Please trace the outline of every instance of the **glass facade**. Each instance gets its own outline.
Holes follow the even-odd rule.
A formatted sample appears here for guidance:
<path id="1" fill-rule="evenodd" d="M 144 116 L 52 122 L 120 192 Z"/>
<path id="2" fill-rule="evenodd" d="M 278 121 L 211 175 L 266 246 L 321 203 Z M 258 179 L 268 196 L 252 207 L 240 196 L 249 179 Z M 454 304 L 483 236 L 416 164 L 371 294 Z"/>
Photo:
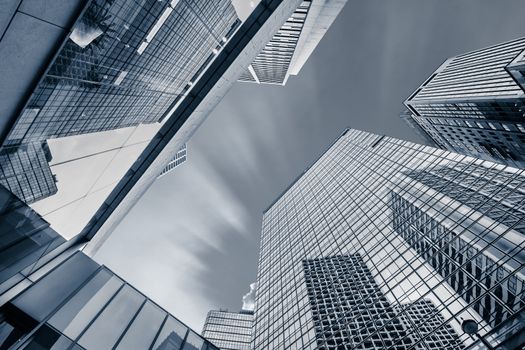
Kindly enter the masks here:
<path id="1" fill-rule="evenodd" d="M 418 346 L 425 349 L 464 349 L 452 327 L 445 322 L 430 300 L 421 299 L 415 302 L 394 307 L 381 291 L 363 260 L 359 254 L 303 260 L 305 281 L 310 302 L 318 349 L 408 349 L 422 339 L 424 343 Z"/>
<path id="2" fill-rule="evenodd" d="M 201 334 L 205 338 L 217 346 L 222 350 L 251 350 L 250 344 L 252 338 L 253 312 L 243 310 L 237 313 L 219 310 L 211 310 L 208 314 Z"/>
<path id="3" fill-rule="evenodd" d="M 521 170 L 417 144 L 355 130 L 348 130 L 274 202 L 264 214 L 258 273 L 253 347 L 257 349 L 314 349 L 318 348 L 351 349 L 385 349 L 484 348 L 475 339 L 462 332 L 461 323 L 470 318 L 478 323 L 480 334 L 494 345 L 523 337 L 525 324 L 522 317 L 525 298 L 523 279 L 525 241 L 521 228 L 525 220 L 522 200 L 525 177 Z"/>
<path id="4" fill-rule="evenodd" d="M 96 0 L 91 2 L 79 20 L 53 63 L 34 92 L 25 109 L 4 143 L 8 146 L 60 137 L 110 130 L 146 123 L 160 122 L 167 114 L 172 103 L 190 87 L 200 69 L 215 56 L 213 50 L 224 44 L 223 38 L 239 24 L 235 10 L 229 0 L 219 0 L 208 2 L 193 0 L 177 0 L 167 1 L 145 0 L 137 2 L 126 0 Z"/>
<path id="5" fill-rule="evenodd" d="M 10 129 L 5 132 L 0 147 L 0 183 L 40 214 L 56 231 L 67 239 L 79 234 L 128 172 L 167 121 L 175 108 L 186 98 L 194 85 L 222 50 L 241 24 L 231 0 L 174 0 L 168 1 L 146 0 L 93 0 L 87 4 L 42 76 L 35 76 L 37 83 Z"/>
<path id="6" fill-rule="evenodd" d="M 0 151 L 0 184 L 7 188 L 16 196 L 25 202 L 29 204 L 52 195 L 57 192 L 56 180 L 48 163 L 53 159 L 46 142 L 42 143 L 30 143 L 21 147 L 2 149 Z"/>
<path id="7" fill-rule="evenodd" d="M 412 119 L 430 136 L 439 147 L 449 150 L 518 167 L 525 167 L 525 125 L 523 121 L 523 96 L 524 92 L 522 83 L 523 79 L 520 68 L 523 62 L 521 60 L 525 47 L 525 38 L 515 40 L 450 58 L 404 102 L 412 114 Z"/>
<path id="8" fill-rule="evenodd" d="M 219 349 L 198 335 L 120 278 L 107 268 L 99 265 L 81 252 L 76 252 L 35 283 L 0 308 L 0 348 L 5 349 L 143 349 L 184 350 L 206 350 Z"/>
<path id="9" fill-rule="evenodd" d="M 39 259 L 64 243 L 65 239 L 50 228 L 49 223 L 44 220 L 41 216 L 31 209 L 9 191 L 0 184 L 0 290 L 0 296 L 16 284 L 21 283 L 26 280 L 28 275 L 33 271 Z"/>

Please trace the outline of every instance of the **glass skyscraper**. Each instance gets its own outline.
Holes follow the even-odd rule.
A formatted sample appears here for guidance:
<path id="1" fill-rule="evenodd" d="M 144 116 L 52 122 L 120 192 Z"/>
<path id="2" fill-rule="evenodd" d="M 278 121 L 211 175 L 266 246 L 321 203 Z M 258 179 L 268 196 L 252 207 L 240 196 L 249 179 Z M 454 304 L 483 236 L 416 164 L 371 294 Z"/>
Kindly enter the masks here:
<path id="1" fill-rule="evenodd" d="M 297 75 L 304 64 L 346 3 L 346 0 L 303 0 L 294 12 L 266 45 L 240 77 L 238 81 L 267 84 L 285 85 L 290 75 Z"/>
<path id="2" fill-rule="evenodd" d="M 460 326 L 464 320 L 473 320 L 479 324 L 480 334 L 495 345 L 524 337 L 523 309 L 525 301 L 523 278 L 525 239 L 521 228 L 525 221 L 522 198 L 525 176 L 521 170 L 405 141 L 355 130 L 346 130 L 330 148 L 293 183 L 264 213 L 258 273 L 253 345 L 255 349 L 314 349 L 319 347 L 343 349 L 461 349 L 476 345 L 476 339 L 465 334 Z"/>
<path id="3" fill-rule="evenodd" d="M 129 0 L 71 0 L 67 6 L 49 6 L 44 13 L 38 13 L 38 5 L 26 4 L 21 8 L 9 8 L 2 20 L 6 30 L 0 42 L 11 49 L 9 57 L 2 57 L 2 71 L 12 71 L 17 80 L 7 76 L 0 83 L 4 92 L 2 107 L 3 118 L 0 122 L 0 184 L 28 204 L 61 235 L 67 239 L 81 235 L 90 241 L 98 232 L 97 244 L 86 248 L 92 252 L 159 175 L 185 159 L 182 149 L 189 138 L 273 35 L 300 4 L 300 0 L 262 0 L 249 14 L 245 8 L 244 23 L 237 16 L 239 4 L 228 0 L 146 0 L 137 2 Z M 25 41 L 32 32 L 36 20 L 42 28 L 39 40 Z"/>
<path id="4" fill-rule="evenodd" d="M 90 3 L 42 80 L 33 93 L 20 117 L 3 144 L 9 146 L 28 142 L 115 129 L 146 123 L 160 122 L 167 114 L 171 105 L 187 91 L 198 75 L 219 49 L 240 23 L 230 0 L 217 0 L 205 2 L 194 0 L 177 0 L 167 1 L 147 0 L 140 6 L 128 0 L 95 0 Z"/>
<path id="5" fill-rule="evenodd" d="M 150 0 L 140 4 L 124 0 L 111 1 L 95 0 L 89 4 L 77 22 L 52 63 L 36 87 L 16 122 L 4 140 L 0 152 L 7 156 L 0 160 L 0 181 L 26 202 L 31 203 L 56 194 L 58 190 L 48 165 L 37 145 L 49 139 L 74 136 L 136 126 L 143 123 L 159 123 L 168 115 L 173 104 L 182 98 L 240 24 L 239 20 L 230 0 L 204 2 L 185 0 L 160 1 Z"/>
<path id="6" fill-rule="evenodd" d="M 523 58 L 525 47 L 525 37 L 460 55 L 448 59 L 404 102 L 412 114 L 403 118 L 411 123 L 417 123 L 433 140 L 437 146 L 451 151 L 499 162 L 512 166 L 525 167 L 525 125 L 522 120 L 525 107 L 523 102 L 524 86 Z"/>
<path id="7" fill-rule="evenodd" d="M 251 340 L 252 338 L 251 333 L 253 325 L 253 312 L 242 310 L 239 312 L 231 312 L 224 310 L 212 310 L 208 312 L 201 335 L 222 350 L 251 350 Z"/>
<path id="8" fill-rule="evenodd" d="M 458 350 L 463 348 L 458 336 L 449 324 L 445 322 L 431 301 L 422 299 L 396 308 L 390 303 L 376 283 L 370 271 L 359 254 L 340 255 L 323 258 L 303 260 L 304 276 L 311 308 L 317 346 L 318 349 L 386 349 L 390 347 L 396 349 L 407 349 L 423 340 L 417 347 L 424 349 L 443 349 Z"/>

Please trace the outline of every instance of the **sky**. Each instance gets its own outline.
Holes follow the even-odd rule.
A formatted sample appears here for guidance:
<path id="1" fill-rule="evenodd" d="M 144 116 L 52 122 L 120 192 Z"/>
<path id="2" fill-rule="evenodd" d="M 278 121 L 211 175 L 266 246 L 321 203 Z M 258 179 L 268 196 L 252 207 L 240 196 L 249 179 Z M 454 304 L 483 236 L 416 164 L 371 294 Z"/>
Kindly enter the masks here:
<path id="1" fill-rule="evenodd" d="M 226 308 L 233 312 L 241 309 L 243 295 L 250 291 L 250 286 L 256 279 L 262 213 L 296 177 L 321 155 L 347 126 L 416 142 L 422 142 L 398 117 L 403 108 L 402 102 L 448 57 L 523 36 L 522 14 L 525 9 L 525 2 L 518 0 L 493 1 L 489 0 L 350 0 L 298 75 L 290 77 L 285 87 L 236 83 L 188 143 L 188 160 L 173 172 L 156 181 L 117 228 L 95 257 L 195 330 L 201 331 L 206 314 L 211 309 Z"/>

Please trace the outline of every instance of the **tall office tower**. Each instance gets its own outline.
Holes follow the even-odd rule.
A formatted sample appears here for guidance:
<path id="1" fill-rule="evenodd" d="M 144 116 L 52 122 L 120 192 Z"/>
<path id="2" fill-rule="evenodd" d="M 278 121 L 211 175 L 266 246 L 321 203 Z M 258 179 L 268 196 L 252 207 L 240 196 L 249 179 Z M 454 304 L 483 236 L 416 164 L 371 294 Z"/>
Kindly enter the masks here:
<path id="1" fill-rule="evenodd" d="M 337 0 L 333 1 L 321 0 L 304 0 L 258 55 L 248 68 L 242 74 L 238 81 L 257 83 L 285 85 L 290 75 L 297 75 L 304 64 L 344 6 L 347 0 Z"/>
<path id="2" fill-rule="evenodd" d="M 508 237 L 513 242 L 523 241 L 525 234 L 525 221 L 521 221 L 525 212 L 525 193 L 513 176 L 496 170 L 479 168 L 469 164 L 459 164 L 454 166 L 444 166 L 431 169 L 406 172 L 399 177 L 400 188 L 393 191 L 391 201 L 394 230 L 402 236 L 448 283 L 465 300 L 473 303 L 473 307 L 489 325 L 495 326 L 525 306 L 525 299 L 519 297 L 525 289 L 525 277 L 522 271 L 513 276 L 512 271 L 520 268 L 519 259 L 507 258 L 505 254 L 516 254 L 523 259 L 525 254 L 515 250 L 521 247 L 509 245 L 508 241 L 498 236 L 508 230 Z M 455 268 L 467 260 L 464 270 Z M 427 201 L 435 201 L 430 197 L 441 198 L 430 205 Z M 448 206 L 441 206 L 439 200 L 448 202 Z M 452 217 L 456 225 L 450 225 L 450 219 L 446 216 Z M 459 216 L 457 212 L 471 215 Z M 469 227 L 468 231 L 462 233 L 465 227 Z"/>
<path id="3" fill-rule="evenodd" d="M 428 133 L 439 147 L 456 152 L 519 167 L 525 167 L 525 123 L 522 122 L 525 109 L 523 86 L 512 75 L 520 77 L 519 62 L 525 48 L 525 38 L 515 40 L 453 57 L 445 61 L 405 102 L 412 114 L 412 118 Z M 516 68 L 511 70 L 512 65 Z"/>
<path id="4" fill-rule="evenodd" d="M 212 310 L 208 312 L 201 335 L 222 350 L 250 350 L 251 334 L 253 323 L 253 312 L 242 310 L 239 312 L 229 312 L 226 310 Z"/>
<path id="5" fill-rule="evenodd" d="M 142 6 L 130 6 L 128 0 L 105 1 L 96 0 L 91 3 L 75 26 L 55 60 L 36 88 L 4 144 L 9 145 L 121 128 L 146 123 L 160 122 L 165 117 L 174 101 L 184 95 L 198 75 L 201 68 L 215 56 L 213 51 L 220 47 L 240 24 L 230 0 L 219 0 L 203 2 L 174 0 L 170 1 L 147 0 Z M 186 33 L 192 33 L 190 42 Z"/>
<path id="6" fill-rule="evenodd" d="M 421 145 L 355 130 L 346 130 L 328 150 L 295 181 L 264 213 L 257 283 L 258 287 L 255 310 L 254 349 L 317 348 L 319 337 L 316 331 L 316 323 L 334 325 L 332 318 L 314 310 L 308 293 L 309 287 L 303 261 L 330 261 L 324 259 L 336 256 L 360 256 L 386 300 L 393 308 L 388 308 L 386 313 L 392 321 L 376 331 L 370 323 L 381 324 L 377 305 L 368 303 L 366 298 L 350 299 L 356 304 L 348 307 L 364 316 L 371 309 L 368 326 L 357 331 L 345 324 L 340 331 L 347 334 L 361 331 L 366 335 L 358 339 L 342 339 L 342 347 L 362 349 L 378 339 L 384 339 L 383 349 L 404 348 L 408 338 L 413 342 L 410 348 L 422 348 L 438 339 L 443 342 L 457 337 L 457 347 L 469 346 L 476 341 L 461 330 L 463 320 L 471 319 L 478 323 L 480 334 L 495 346 L 512 338 L 525 340 L 525 322 L 521 321 L 519 307 L 509 307 L 507 303 L 500 304 L 506 312 L 489 324 L 478 311 L 479 300 L 487 298 L 506 300 L 515 289 L 514 305 L 524 303 L 525 289 L 519 281 L 525 261 L 525 240 L 523 234 L 515 229 L 525 222 L 525 214 L 503 188 L 519 189 L 525 185 L 524 171 Z M 426 243 L 418 250 L 394 228 L 396 216 L 392 206 L 392 193 L 405 193 L 406 183 L 400 180 L 416 172 L 450 171 L 446 178 L 455 178 L 458 168 L 475 177 L 478 173 L 492 181 L 504 184 L 489 190 L 495 200 L 486 204 L 480 212 L 460 206 L 454 198 L 438 194 L 435 190 L 412 182 L 411 190 L 418 192 L 418 207 L 426 206 L 432 215 L 440 215 L 441 223 L 469 245 L 457 243 L 454 254 L 461 255 L 454 263 L 454 270 L 436 269 L 429 261 L 428 255 L 434 255 L 438 265 L 445 262 L 438 254 L 450 254 L 448 246 L 435 241 Z M 429 315 L 424 332 L 416 327 L 405 327 L 406 338 L 401 331 L 387 344 L 383 331 L 403 320 L 415 313 L 410 305 L 418 305 L 428 299 L 434 306 L 434 311 Z M 505 265 L 506 271 L 494 273 L 495 266 L 478 272 L 477 278 L 465 283 L 465 288 L 476 288 L 475 297 L 469 299 L 463 291 L 455 290 L 448 277 L 458 271 L 470 277 L 475 259 L 486 260 L 485 256 L 491 256 L 498 264 Z M 332 273 L 328 267 L 319 267 L 340 285 L 338 278 L 352 281 L 351 277 L 344 277 L 343 268 L 349 261 L 341 261 Z M 470 195 L 487 196 L 489 188 L 474 183 Z M 434 227 L 434 223 L 421 218 L 413 221 L 414 228 L 420 230 L 425 226 Z M 442 194 L 457 191 L 452 180 L 439 190 Z M 472 249 L 474 237 L 485 250 L 479 252 Z M 318 291 L 328 290 L 328 282 L 320 281 Z M 514 322 L 512 337 L 507 333 L 509 322 Z M 333 292 L 341 299 L 346 288 Z M 510 198 L 508 203 L 498 196 L 500 192 Z M 376 294 L 370 293 L 380 302 L 385 302 Z M 500 250 L 495 257 L 489 249 Z M 336 317 L 341 307 L 335 306 Z M 490 288 L 484 285 L 490 280 Z"/>
<path id="7" fill-rule="evenodd" d="M 70 258 L 81 247 L 84 254 L 93 254 L 119 222 L 188 140 L 273 35 L 299 5 L 301 0 L 262 0 L 240 26 L 228 0 L 135 1 L 131 0 L 70 0 L 63 2 L 24 2 L 8 0 L 0 20 L 2 35 L 0 39 L 0 90 L 2 95 L 0 129 L 1 154 L 24 150 L 25 145 L 41 145 L 46 140 L 50 151 L 43 150 L 46 161 L 52 156 L 51 173 L 56 175 L 57 193 L 28 204 L 37 198 L 20 198 L 1 184 L 0 192 L 0 339 L 2 343 L 15 341 L 15 348 L 23 348 L 34 339 L 45 342 L 44 349 L 54 340 L 77 343 L 88 348 L 109 348 L 118 343 L 121 348 L 136 348 L 126 341 L 148 342 L 154 332 L 160 334 L 144 348 L 173 348 L 184 334 L 184 349 L 204 349 L 199 337 L 162 312 L 161 325 L 155 307 L 123 281 L 119 291 L 91 288 L 92 284 L 101 282 L 92 268 L 93 264 Z M 46 274 L 67 258 L 70 275 Z M 4 156 L 0 168 L 22 165 L 8 164 Z M 58 311 L 57 325 L 49 324 Z M 13 168 L 19 176 L 30 176 L 26 173 Z M 44 162 L 31 158 L 32 166 Z M 50 180 L 49 173 L 36 180 Z M 69 329 L 67 323 L 73 319 L 75 324 Z M 86 278 L 85 269 L 94 273 Z M 157 332 L 164 323 L 166 331 Z M 98 347 L 96 341 L 107 342 Z"/>
<path id="8" fill-rule="evenodd" d="M 175 168 L 183 163 L 187 160 L 187 148 L 186 143 L 176 154 L 174 158 L 170 161 L 162 171 L 158 177 L 160 178 L 161 177 L 169 173 Z"/>
<path id="9" fill-rule="evenodd" d="M 27 203 L 32 203 L 57 193 L 56 180 L 48 163 L 53 159 L 46 141 L 43 142 L 31 143 L 15 148 L 8 148 L 0 149 L 0 183 L 11 191 L 15 195 Z"/>
<path id="10" fill-rule="evenodd" d="M 130 5 L 129 0 L 108 1 L 96 0 L 90 3 L 78 21 L 55 59 L 39 82 L 7 137 L 3 142 L 3 153 L 10 154 L 21 160 L 20 168 L 33 170 L 23 174 L 34 174 L 29 183 L 15 193 L 31 202 L 56 194 L 57 189 L 50 177 L 50 170 L 43 158 L 34 153 L 29 159 L 20 147 L 34 149 L 27 144 L 44 142 L 49 139 L 112 130 L 147 123 L 161 122 L 169 112 L 171 105 L 184 96 L 196 79 L 241 23 L 230 0 L 209 1 L 197 5 L 197 1 L 163 1 L 149 0 L 140 6 Z M 10 161 L 0 161 L 0 172 L 9 172 Z M 20 174 L 12 182 L 24 182 L 24 175 Z M 187 38 L 188 34 L 192 35 L 191 42 Z"/>
<path id="11" fill-rule="evenodd" d="M 62 256 L 51 265 L 35 271 L 29 278 L 40 278 L 39 280 L 0 308 L 0 348 L 5 349 L 121 349 L 214 350 L 218 349 L 142 294 L 106 267 L 98 264 L 81 252 L 77 251 L 67 256 Z"/>

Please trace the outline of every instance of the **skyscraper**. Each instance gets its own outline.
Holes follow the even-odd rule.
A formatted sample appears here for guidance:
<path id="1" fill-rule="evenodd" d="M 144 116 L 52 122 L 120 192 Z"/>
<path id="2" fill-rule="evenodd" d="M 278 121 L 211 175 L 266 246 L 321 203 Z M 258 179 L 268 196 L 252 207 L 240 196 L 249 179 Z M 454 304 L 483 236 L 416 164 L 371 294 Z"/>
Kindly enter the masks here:
<path id="1" fill-rule="evenodd" d="M 71 0 L 67 6 L 49 6 L 39 13 L 39 4 L 26 4 L 22 7 L 13 6 L 0 21 L 6 30 L 0 42 L 11 49 L 8 57 L 1 57 L 0 72 L 9 72 L 0 83 L 3 93 L 1 109 L 4 117 L 0 122 L 0 183 L 28 204 L 61 235 L 67 239 L 80 236 L 91 242 L 85 251 L 93 253 L 136 201 L 158 177 L 169 162 L 180 163 L 184 152 L 179 152 L 194 132 L 277 30 L 300 4 L 300 0 L 262 0 L 241 25 L 232 0 L 204 1 L 200 0 L 162 1 L 99 0 L 93 1 Z M 40 32 L 37 40 L 31 40 L 36 27 L 35 20 Z M 42 152 L 40 145 L 49 145 Z"/>
<path id="2" fill-rule="evenodd" d="M 250 350 L 251 334 L 253 323 L 253 312 L 242 310 L 239 312 L 229 312 L 225 310 L 212 310 L 208 312 L 201 335 L 222 350 Z"/>
<path id="3" fill-rule="evenodd" d="M 460 153 L 519 167 L 525 167 L 525 125 L 522 120 L 525 109 L 523 94 L 522 58 L 525 50 L 525 37 L 515 40 L 460 55 L 448 59 L 404 102 L 412 114 L 413 119 L 434 141 L 441 148 Z"/>
<path id="4" fill-rule="evenodd" d="M 412 114 L 409 110 L 406 110 L 400 114 L 400 118 L 418 135 L 423 143 L 430 146 L 435 147 L 439 147 L 429 134 L 415 121 Z"/>
<path id="5" fill-rule="evenodd" d="M 355 130 L 346 130 L 330 148 L 277 198 L 264 213 L 257 283 L 258 287 L 255 310 L 254 349 L 287 348 L 315 349 L 324 340 L 318 331 L 330 330 L 331 334 L 324 344 L 332 346 L 328 339 L 343 347 L 363 349 L 378 347 L 384 349 L 423 348 L 448 342 L 458 349 L 472 344 L 474 340 L 463 333 L 461 326 L 463 320 L 472 319 L 479 323 L 480 334 L 496 344 L 509 336 L 504 332 L 494 335 L 518 315 L 525 296 L 524 286 L 520 281 L 525 259 L 523 252 L 525 241 L 518 229 L 525 219 L 517 193 L 517 203 L 509 193 L 525 185 L 524 171 L 417 144 Z M 466 197 L 452 196 L 458 189 L 453 181 L 443 182 L 438 194 L 436 189 L 399 180 L 416 174 L 440 172 L 442 177 L 451 179 L 458 176 L 458 168 L 466 175 L 462 181 L 480 176 L 489 182 L 470 181 L 468 197 L 480 202 L 479 207 L 468 202 L 469 210 L 460 204 Z M 448 246 L 435 240 L 417 245 L 399 227 L 400 219 L 419 233 L 427 227 L 446 227 L 458 237 L 453 261 L 446 261 L 442 255 L 452 254 Z M 410 193 L 407 189 L 417 192 L 417 207 L 438 217 L 440 225 L 426 217 L 414 215 L 411 221 L 400 215 L 392 205 L 392 195 Z M 349 312 L 359 314 L 363 322 L 337 322 Z M 474 262 L 478 259 L 485 261 L 476 278 L 461 280 L 472 274 Z M 478 305 L 497 302 L 489 309 L 494 316 L 486 318 Z M 346 291 L 356 285 L 365 296 L 358 298 L 346 295 Z M 487 256 L 491 257 L 497 264 L 487 265 Z M 505 271 L 493 273 L 496 268 L 505 265 Z M 464 291 L 475 288 L 471 297 Z M 510 198 L 504 204 L 501 195 Z M 364 334 L 354 339 L 350 334 Z M 517 326 L 523 333 L 525 324 Z M 426 327 L 417 327 L 422 321 Z M 514 290 L 516 297 L 510 302 Z"/>
<path id="6" fill-rule="evenodd" d="M 238 81 L 257 83 L 285 85 L 290 75 L 297 75 L 304 64 L 346 3 L 346 0 L 327 1 L 323 0 L 304 0 L 257 56 L 250 65 L 242 74 Z"/>
<path id="7" fill-rule="evenodd" d="M 187 159 L 187 148 L 186 143 L 176 154 L 174 158 L 170 161 L 162 171 L 158 177 L 160 178 L 161 177 L 169 173 L 178 166 L 185 162 Z"/>
<path id="8" fill-rule="evenodd" d="M 125 0 L 110 1 L 96 0 L 91 2 L 77 23 L 44 77 L 33 93 L 19 119 L 3 145 L 17 145 L 21 143 L 115 129 L 146 123 L 160 122 L 165 118 L 172 104 L 186 92 L 197 77 L 199 70 L 215 56 L 214 51 L 226 42 L 240 23 L 230 0 L 220 0 L 201 3 L 197 1 L 163 1 L 149 0 L 140 6 L 132 6 Z M 194 33 L 190 44 L 184 34 L 188 32 Z"/>

